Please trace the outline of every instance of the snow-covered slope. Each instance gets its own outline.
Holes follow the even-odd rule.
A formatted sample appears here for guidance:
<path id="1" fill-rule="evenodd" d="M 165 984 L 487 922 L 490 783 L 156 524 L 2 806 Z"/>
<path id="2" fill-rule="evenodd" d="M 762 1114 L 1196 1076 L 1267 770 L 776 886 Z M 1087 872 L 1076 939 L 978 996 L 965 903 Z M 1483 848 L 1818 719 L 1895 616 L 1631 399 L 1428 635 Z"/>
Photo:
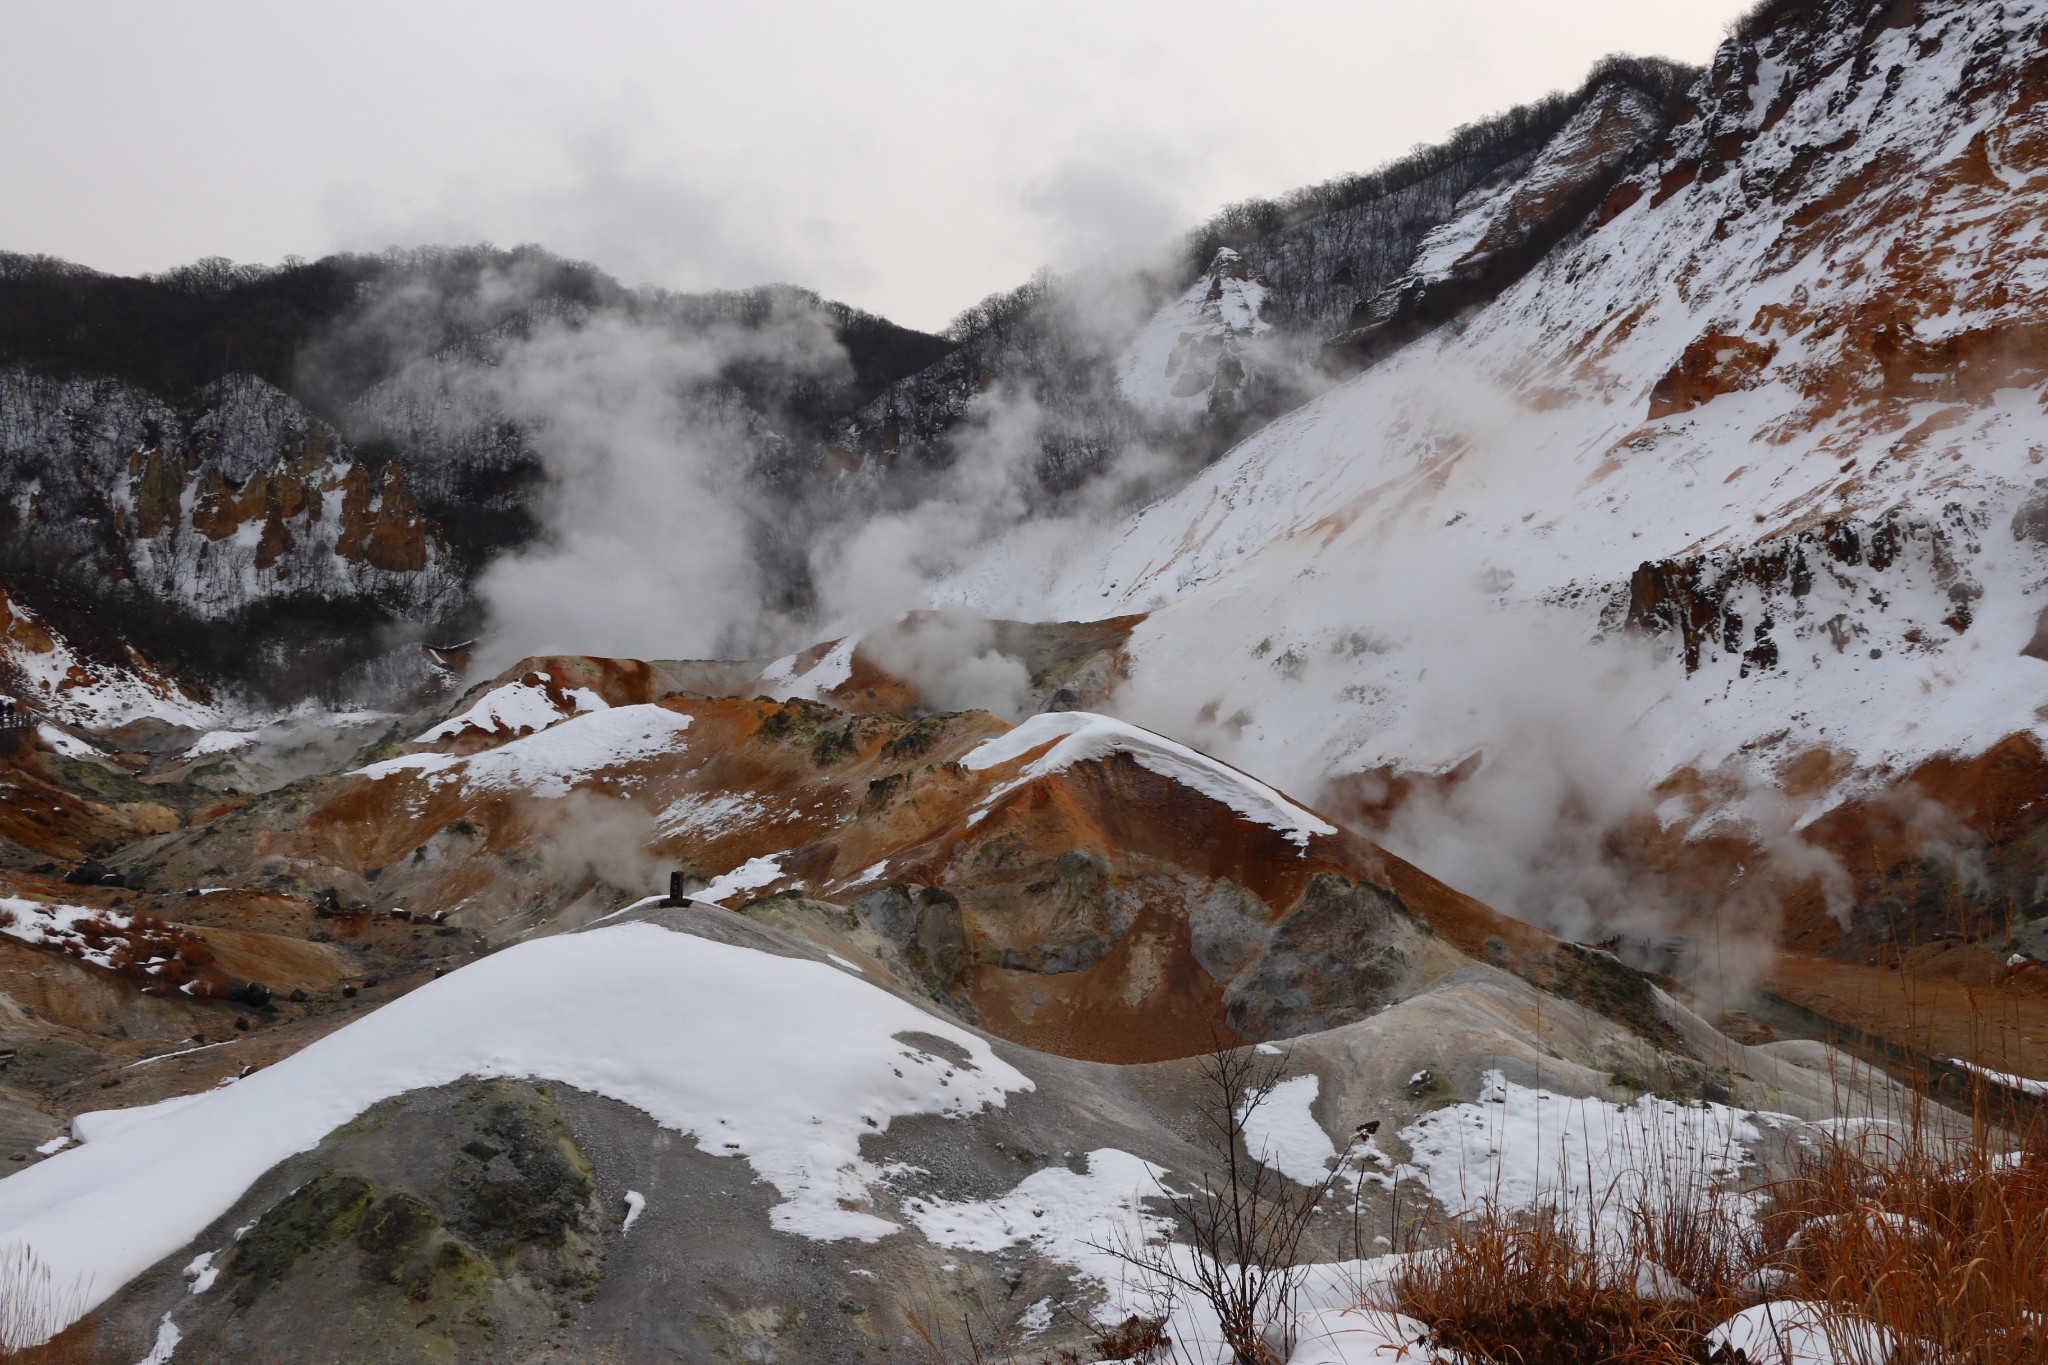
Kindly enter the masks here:
<path id="1" fill-rule="evenodd" d="M 81 1121 L 86 1145 L 0 1184 L 0 1229 L 32 1246 L 61 1283 L 90 1283 L 95 1303 L 189 1240 L 234 1203 L 257 1176 L 386 1097 L 471 1076 L 532 1076 L 569 1083 L 634 1104 L 716 1156 L 743 1155 L 782 1195 L 775 1226 L 810 1237 L 874 1239 L 897 1227 L 858 1208 L 878 1173 L 860 1160 L 860 1139 L 905 1114 L 968 1115 L 1032 1084 L 975 1036 L 828 965 L 777 957 L 639 923 L 521 945 L 399 1002 L 233 1087 L 117 1128 Z M 721 1037 L 717 1066 L 696 1048 L 621 1048 L 622 1039 L 708 1038 Z M 896 1039 L 904 1033 L 930 1035 L 967 1056 L 963 1064 Z"/>
<path id="2" fill-rule="evenodd" d="M 219 722 L 222 713 L 215 705 L 186 688 L 131 648 L 123 649 L 119 658 L 93 657 L 56 632 L 31 611 L 0 591 L 0 696 L 10 696 L 42 715 L 89 729 L 106 729 L 146 717 L 200 729 Z"/>
<path id="3" fill-rule="evenodd" d="M 1889 10 L 1838 2 L 1724 48 L 1662 158 L 1616 189 L 1584 226 L 1498 299 L 1259 432 L 1186 488 L 1115 527 L 1095 552 L 1034 565 L 998 546 L 939 594 L 990 613 L 1090 617 L 1144 610 L 1119 711 L 1304 791 L 1321 779 L 1385 768 L 1444 771 L 1478 751 L 1497 764 L 1516 750 L 1642 795 L 1677 769 L 1738 768 L 1773 789 L 1779 765 L 1818 749 L 1839 760 L 1835 780 L 1803 793 L 1807 811 L 1937 752 L 1976 752 L 2014 732 L 2035 732 L 2042 666 L 2027 650 L 2048 578 L 2032 496 L 2048 441 L 2041 396 L 2048 325 L 2048 112 L 2036 65 L 2048 4 L 1923 4 L 1906 23 Z M 1424 253 L 1445 263 L 1494 231 L 1500 201 L 1479 193 Z M 1521 794 L 1530 801 L 1562 799 L 1555 776 Z"/>

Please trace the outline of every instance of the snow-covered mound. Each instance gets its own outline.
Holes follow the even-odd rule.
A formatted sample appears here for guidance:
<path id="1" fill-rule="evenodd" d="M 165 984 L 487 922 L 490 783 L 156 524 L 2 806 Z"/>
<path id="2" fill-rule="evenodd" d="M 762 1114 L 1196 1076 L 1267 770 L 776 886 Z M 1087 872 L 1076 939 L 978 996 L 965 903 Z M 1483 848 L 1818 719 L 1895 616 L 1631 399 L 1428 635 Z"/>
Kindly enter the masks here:
<path id="1" fill-rule="evenodd" d="M 90 656 L 49 626 L 37 614 L 0 591 L 0 695 L 9 693 L 32 709 L 65 723 L 89 729 L 108 729 L 140 719 L 155 719 L 177 725 L 203 729 L 219 723 L 223 713 L 127 646 L 118 658 Z"/>
<path id="2" fill-rule="evenodd" d="M 563 796 L 599 774 L 673 749 L 691 725 L 691 717 L 651 704 L 585 711 L 537 732 L 524 734 L 490 750 L 468 757 L 432 752 L 412 754 L 379 761 L 352 774 L 371 781 L 403 773 L 427 776 L 435 785 L 449 779 L 481 790 L 525 790 L 543 796 Z"/>
<path id="3" fill-rule="evenodd" d="M 774 1226 L 808 1237 L 872 1239 L 896 1228 L 862 1208 L 879 1172 L 861 1160 L 860 1139 L 907 1115 L 968 1115 L 1032 1084 L 978 1038 L 832 966 L 758 952 L 641 923 L 522 944 L 420 990 L 242 1082 L 115 1127 L 81 1123 L 89 1141 L 0 1183 L 0 1242 L 25 1242 L 61 1284 L 89 1284 L 87 1309 L 190 1239 L 231 1206 L 259 1175 L 388 1096 L 473 1076 L 536 1077 L 561 1081 L 632 1104 L 716 1156 L 742 1156 L 780 1193 Z M 943 1056 L 902 1035 L 930 1035 L 946 1044 Z"/>
<path id="4" fill-rule="evenodd" d="M 1251 777 L 1183 745 L 1115 719 L 1086 712 L 1064 712 L 1034 715 L 1007 733 L 978 745 L 959 761 L 974 771 L 1000 767 L 1037 752 L 1038 756 L 1020 770 L 1010 786 L 1059 772 L 1075 763 L 1098 760 L 1111 754 L 1128 754 L 1141 766 L 1219 802 L 1248 819 L 1280 831 L 1305 851 L 1312 835 L 1335 835 L 1336 827 Z M 997 801 L 1007 788 L 998 788 L 983 804 Z"/>
<path id="5" fill-rule="evenodd" d="M 464 738 L 466 731 L 476 731 L 479 737 L 519 737 L 542 730 L 571 715 L 606 708 L 607 702 L 591 688 L 563 688 L 555 684 L 549 673 L 536 671 L 513 682 L 492 687 L 467 708 L 419 734 L 413 742 L 421 745 Z"/>

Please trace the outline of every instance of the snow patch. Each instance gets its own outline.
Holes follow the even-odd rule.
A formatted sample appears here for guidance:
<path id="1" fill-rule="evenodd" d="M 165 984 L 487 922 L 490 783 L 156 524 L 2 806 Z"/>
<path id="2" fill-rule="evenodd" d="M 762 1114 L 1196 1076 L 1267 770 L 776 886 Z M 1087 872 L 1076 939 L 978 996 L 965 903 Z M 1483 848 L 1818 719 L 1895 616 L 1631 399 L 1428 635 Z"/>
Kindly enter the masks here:
<path id="1" fill-rule="evenodd" d="M 137 1365 L 169 1365 L 176 1347 L 181 1339 L 181 1333 L 172 1320 L 171 1314 L 167 1312 L 162 1317 L 151 1350 Z"/>
<path id="2" fill-rule="evenodd" d="M 777 854 L 752 858 L 741 866 L 714 879 L 702 891 L 695 894 L 694 899 L 722 905 L 737 895 L 767 886 L 781 878 L 780 858 L 785 855 Z"/>
<path id="3" fill-rule="evenodd" d="M 1310 1109 L 1319 1092 L 1319 1077 L 1305 1073 L 1278 1082 L 1253 1106 L 1239 1112 L 1246 1148 L 1260 1162 L 1304 1186 L 1318 1185 L 1328 1177 L 1329 1166 L 1339 1156 L 1335 1145 L 1314 1118 Z"/>
<path id="4" fill-rule="evenodd" d="M 1034 715 L 1007 732 L 981 743 L 960 760 L 969 769 L 985 771 L 1046 748 L 1015 780 L 984 801 L 984 809 L 1013 787 L 1057 772 L 1080 762 L 1098 760 L 1115 753 L 1126 753 L 1142 766 L 1224 805 L 1251 820 L 1282 832 L 1305 852 L 1312 835 L 1335 835 L 1337 828 L 1236 768 L 1135 725 L 1091 712 L 1071 711 Z"/>
<path id="5" fill-rule="evenodd" d="M 545 687 L 522 680 L 491 689 L 464 711 L 441 722 L 415 738 L 414 743 L 427 744 L 458 737 L 467 729 L 512 736 L 544 730 L 569 716 L 607 709 L 604 699 L 589 688 L 566 691 L 574 709 L 566 714 L 559 708 Z"/>
<path id="6" fill-rule="evenodd" d="M 566 797 L 577 784 L 608 769 L 674 751 L 693 718 L 654 704 L 642 704 L 579 714 L 551 727 L 466 758 L 440 753 L 413 754 L 373 763 L 350 774 L 372 781 L 408 773 L 432 780 L 455 780 L 486 790 L 524 790 L 541 797 Z"/>
<path id="7" fill-rule="evenodd" d="M 218 1279 L 219 1269 L 213 1263 L 217 1252 L 208 1251 L 199 1255 L 184 1269 L 183 1276 L 189 1283 L 189 1294 L 198 1295 L 207 1292 Z"/>
<path id="8" fill-rule="evenodd" d="M 1777 1365 L 1884 1365 L 1897 1353 L 1897 1339 L 1881 1326 L 1843 1315 L 1826 1304 L 1808 1301 L 1772 1301 L 1746 1308 L 1706 1335 L 1708 1352 L 1720 1349 L 1742 1353 L 1742 1358 Z"/>
<path id="9" fill-rule="evenodd" d="M 800 699 L 817 700 L 851 679 L 853 656 L 860 637 L 853 635 L 839 640 L 807 670 L 801 673 L 796 672 L 800 655 L 793 654 L 777 660 L 763 670 L 759 680 L 765 685 L 764 694 L 777 701 Z"/>
<path id="10" fill-rule="evenodd" d="M 1737 1213 L 1748 1206 L 1725 1189 L 1749 1160 L 1749 1146 L 1763 1141 L 1753 1113 L 1707 1102 L 1686 1104 L 1647 1094 L 1628 1107 L 1597 1098 L 1565 1095 L 1508 1082 L 1500 1071 L 1488 1071 L 1478 1102 L 1458 1104 L 1426 1114 L 1400 1132 L 1412 1150 L 1411 1165 L 1451 1216 L 1463 1215 L 1488 1202 L 1515 1211 L 1550 1205 L 1570 1214 L 1578 1224 L 1618 1238 L 1629 1211 L 1637 1206 L 1730 1198 Z"/>

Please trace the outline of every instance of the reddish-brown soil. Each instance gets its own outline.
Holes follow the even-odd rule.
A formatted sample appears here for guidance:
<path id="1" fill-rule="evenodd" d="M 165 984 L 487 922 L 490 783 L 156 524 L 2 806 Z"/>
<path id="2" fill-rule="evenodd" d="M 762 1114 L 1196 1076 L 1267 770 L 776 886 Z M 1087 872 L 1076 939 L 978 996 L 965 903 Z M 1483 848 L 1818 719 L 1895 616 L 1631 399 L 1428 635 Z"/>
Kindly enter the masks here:
<path id="1" fill-rule="evenodd" d="M 1785 953 L 1762 988 L 1802 1007 L 1930 1057 L 1963 1060 L 2004 1072 L 2032 1077 L 2048 1076 L 2048 971 L 2037 967 L 2008 971 L 1995 951 L 1978 945 L 1944 944 L 1913 950 L 1896 969 Z"/>

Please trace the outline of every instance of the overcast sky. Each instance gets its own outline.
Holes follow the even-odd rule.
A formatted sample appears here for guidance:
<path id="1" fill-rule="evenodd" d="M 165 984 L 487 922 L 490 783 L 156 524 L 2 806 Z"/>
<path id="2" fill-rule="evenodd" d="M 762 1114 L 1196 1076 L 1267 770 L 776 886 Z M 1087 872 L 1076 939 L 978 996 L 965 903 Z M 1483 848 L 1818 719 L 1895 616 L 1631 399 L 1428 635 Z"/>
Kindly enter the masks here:
<path id="1" fill-rule="evenodd" d="M 1467 121 L 1576 82 L 1599 55 L 1620 50 L 1705 62 L 1742 0 L 1268 0 L 1264 3 L 917 2 L 604 3 L 153 0 L 3 0 L 7 54 L 0 67 L 0 249 L 49 253 L 122 274 L 155 270 L 210 254 L 251 262 L 429 241 L 539 242 L 636 282 L 697 289 L 786 279 L 925 328 L 1046 263 L 1063 268 L 1150 247 L 1226 202 L 1371 167 Z"/>

